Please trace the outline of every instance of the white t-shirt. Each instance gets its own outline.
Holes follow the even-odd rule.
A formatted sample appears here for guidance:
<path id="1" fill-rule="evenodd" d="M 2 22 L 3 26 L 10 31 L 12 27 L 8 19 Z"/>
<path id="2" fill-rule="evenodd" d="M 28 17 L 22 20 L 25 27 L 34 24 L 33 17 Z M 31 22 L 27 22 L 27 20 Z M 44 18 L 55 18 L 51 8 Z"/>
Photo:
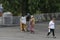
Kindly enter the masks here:
<path id="1" fill-rule="evenodd" d="M 51 29 L 55 29 L 55 23 L 52 21 L 50 21 L 49 24 L 49 28 Z"/>
<path id="2" fill-rule="evenodd" d="M 21 17 L 20 21 L 22 22 L 20 23 L 26 24 L 26 17 L 24 16 L 25 17 Z"/>

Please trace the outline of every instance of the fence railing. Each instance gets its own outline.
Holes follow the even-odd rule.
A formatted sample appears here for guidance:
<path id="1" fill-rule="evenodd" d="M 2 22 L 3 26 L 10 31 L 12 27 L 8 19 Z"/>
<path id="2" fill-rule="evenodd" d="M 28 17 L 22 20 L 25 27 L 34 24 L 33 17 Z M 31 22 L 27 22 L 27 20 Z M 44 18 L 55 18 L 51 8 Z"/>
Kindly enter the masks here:
<path id="1" fill-rule="evenodd" d="M 46 13 L 46 14 L 43 13 L 41 14 L 34 15 L 36 21 L 41 22 L 51 20 L 52 17 L 55 17 L 57 19 L 55 20 L 60 20 L 60 13 L 49 13 L 51 14 Z"/>
<path id="2" fill-rule="evenodd" d="M 34 17 L 36 21 L 37 22 L 41 22 L 50 20 L 50 18 L 48 14 L 41 14 L 38 14 L 34 15 Z M 20 16 L 13 16 L 12 23 L 12 25 L 19 25 L 20 23 Z M 57 13 L 53 14 L 52 12 L 51 16 L 55 16 L 57 20 L 60 20 L 60 13 Z M 3 23 L 2 18 L 3 17 L 0 17 L 0 25 L 3 25 L 2 21 Z M 45 15 L 47 16 L 45 17 L 44 15 Z"/>

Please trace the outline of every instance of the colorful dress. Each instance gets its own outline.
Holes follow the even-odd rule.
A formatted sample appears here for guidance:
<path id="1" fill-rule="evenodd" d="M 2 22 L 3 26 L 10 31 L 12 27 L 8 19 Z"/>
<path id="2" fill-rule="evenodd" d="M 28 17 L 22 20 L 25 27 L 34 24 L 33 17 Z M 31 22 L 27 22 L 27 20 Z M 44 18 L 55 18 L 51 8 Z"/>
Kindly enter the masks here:
<path id="1" fill-rule="evenodd" d="M 30 31 L 33 32 L 34 32 L 34 31 L 35 19 L 33 17 L 30 22 Z"/>

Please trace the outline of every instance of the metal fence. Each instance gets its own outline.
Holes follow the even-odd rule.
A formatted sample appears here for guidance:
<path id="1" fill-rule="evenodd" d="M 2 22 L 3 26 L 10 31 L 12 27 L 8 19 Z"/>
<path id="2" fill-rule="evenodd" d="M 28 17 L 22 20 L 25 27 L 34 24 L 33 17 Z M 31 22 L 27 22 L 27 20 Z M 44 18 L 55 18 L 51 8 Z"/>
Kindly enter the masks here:
<path id="1" fill-rule="evenodd" d="M 38 23 L 45 21 L 46 21 L 50 20 L 50 18 L 48 14 L 47 15 L 46 13 L 47 20 L 46 19 L 44 15 L 46 14 L 43 14 L 35 14 L 34 17 L 37 23 L 40 22 Z M 13 16 L 12 25 L 19 25 L 20 23 L 20 16 Z M 60 13 L 55 13 L 55 16 L 57 20 L 60 20 Z M 1 18 L 2 20 L 2 16 L 0 19 L 0 25 L 3 25 L 2 22 Z M 51 15 L 52 16 L 54 16 L 53 12 Z"/>
<path id="2" fill-rule="evenodd" d="M 48 13 L 45 14 L 44 13 L 40 14 L 34 15 L 36 22 L 41 22 L 51 20 L 50 16 L 52 17 L 55 17 L 57 19 L 55 20 L 60 20 L 60 13 L 50 13 L 50 15 Z"/>

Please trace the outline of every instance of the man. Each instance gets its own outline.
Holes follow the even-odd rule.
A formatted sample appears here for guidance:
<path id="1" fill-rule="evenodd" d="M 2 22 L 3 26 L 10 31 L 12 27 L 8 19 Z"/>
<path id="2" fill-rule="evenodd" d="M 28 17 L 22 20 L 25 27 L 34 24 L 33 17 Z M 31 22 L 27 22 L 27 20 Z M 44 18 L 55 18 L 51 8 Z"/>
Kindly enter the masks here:
<path id="1" fill-rule="evenodd" d="M 57 38 L 55 36 L 54 29 L 55 31 L 55 18 L 51 18 L 53 19 L 49 22 L 49 27 L 48 28 L 49 30 L 47 36 L 49 36 L 52 31 L 53 38 Z"/>
<path id="2" fill-rule="evenodd" d="M 26 17 L 23 15 L 20 20 L 20 26 L 21 32 L 24 31 L 26 31 Z"/>
<path id="3" fill-rule="evenodd" d="M 27 30 L 29 33 L 30 29 L 30 19 L 31 17 L 29 13 L 28 13 L 26 18 L 27 24 Z"/>

